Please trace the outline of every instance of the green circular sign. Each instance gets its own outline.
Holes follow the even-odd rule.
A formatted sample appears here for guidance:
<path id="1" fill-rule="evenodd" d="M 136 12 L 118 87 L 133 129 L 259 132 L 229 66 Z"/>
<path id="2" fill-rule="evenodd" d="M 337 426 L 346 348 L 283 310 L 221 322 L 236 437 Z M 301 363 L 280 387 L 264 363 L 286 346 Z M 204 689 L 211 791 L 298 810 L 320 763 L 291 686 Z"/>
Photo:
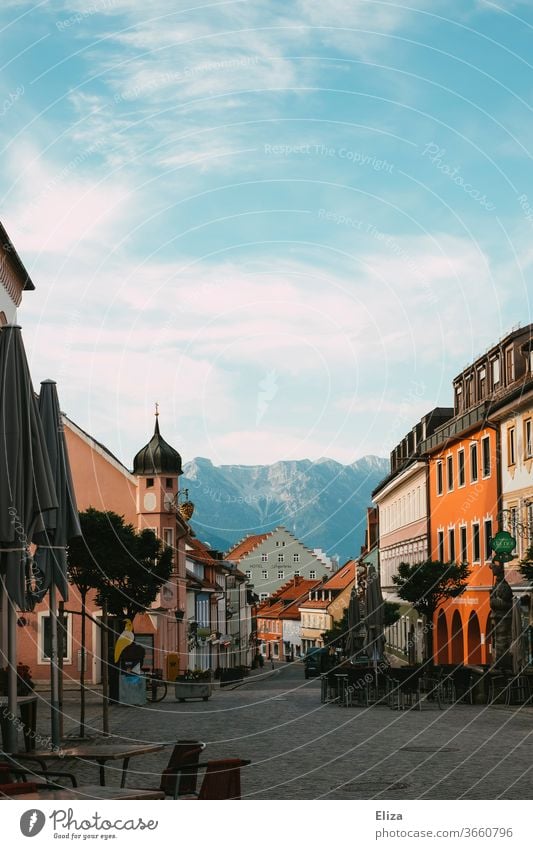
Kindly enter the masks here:
<path id="1" fill-rule="evenodd" d="M 491 547 L 494 552 L 499 555 L 508 555 L 512 553 L 516 547 L 516 540 L 508 531 L 499 531 L 491 541 Z"/>

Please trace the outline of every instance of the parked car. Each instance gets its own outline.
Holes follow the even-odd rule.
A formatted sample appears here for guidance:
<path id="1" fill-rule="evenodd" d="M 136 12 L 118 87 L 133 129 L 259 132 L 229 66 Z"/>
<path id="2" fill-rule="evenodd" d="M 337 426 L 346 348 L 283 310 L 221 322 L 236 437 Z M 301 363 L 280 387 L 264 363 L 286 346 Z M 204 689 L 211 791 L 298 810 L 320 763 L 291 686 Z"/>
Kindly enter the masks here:
<path id="1" fill-rule="evenodd" d="M 304 674 L 306 679 L 317 676 L 326 671 L 328 666 L 328 649 L 326 648 L 313 647 L 308 649 L 304 657 Z"/>

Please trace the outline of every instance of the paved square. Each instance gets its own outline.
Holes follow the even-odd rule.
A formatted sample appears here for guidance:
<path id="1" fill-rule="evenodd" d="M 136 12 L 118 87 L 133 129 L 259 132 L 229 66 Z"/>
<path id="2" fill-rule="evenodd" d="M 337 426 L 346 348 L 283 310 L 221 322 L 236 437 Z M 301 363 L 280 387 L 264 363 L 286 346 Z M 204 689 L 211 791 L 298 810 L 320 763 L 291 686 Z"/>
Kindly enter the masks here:
<path id="1" fill-rule="evenodd" d="M 203 760 L 235 756 L 251 759 L 252 763 L 243 773 L 243 798 L 258 799 L 530 799 L 532 795 L 532 709 L 460 705 L 439 711 L 436 705 L 426 705 L 422 711 L 393 711 L 385 706 L 366 708 L 344 708 L 320 703 L 319 680 L 305 681 L 301 665 L 279 665 L 274 672 L 265 669 L 247 679 L 243 687 L 216 689 L 210 702 L 192 701 L 181 704 L 174 701 L 172 689 L 164 702 L 135 708 L 112 705 L 110 711 L 113 742 L 132 743 L 151 741 L 172 743 L 179 738 L 204 740 L 208 745 Z M 156 786 L 171 749 L 131 760 L 128 778 L 128 786 Z M 64 707 L 73 717 L 65 724 L 65 732 L 77 728 L 77 694 L 69 693 Z M 98 735 L 101 731 L 101 712 L 93 695 L 88 710 L 88 724 Z M 97 778 L 96 767 L 81 763 L 74 766 L 80 781 L 94 783 Z M 107 783 L 118 785 L 120 778 L 119 764 L 109 764 Z M 48 734 L 46 708 L 40 704 L 39 728 Z"/>

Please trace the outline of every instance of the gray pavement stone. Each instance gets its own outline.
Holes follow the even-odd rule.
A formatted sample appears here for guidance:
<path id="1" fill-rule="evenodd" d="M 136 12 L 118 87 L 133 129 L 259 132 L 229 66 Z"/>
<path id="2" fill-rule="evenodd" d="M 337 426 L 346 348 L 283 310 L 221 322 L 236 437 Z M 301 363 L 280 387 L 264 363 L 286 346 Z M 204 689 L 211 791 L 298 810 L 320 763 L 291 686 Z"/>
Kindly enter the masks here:
<path id="1" fill-rule="evenodd" d="M 127 780 L 130 786 L 157 786 L 161 772 L 167 761 L 172 743 L 179 738 L 201 739 L 208 744 L 204 760 L 237 755 L 253 762 L 243 773 L 243 795 L 250 799 L 530 799 L 532 795 L 532 709 L 458 705 L 439 711 L 436 705 L 427 704 L 422 711 L 395 712 L 384 706 L 349 708 L 321 704 L 318 680 L 305 681 L 301 665 L 281 665 L 273 672 L 266 668 L 236 688 L 216 689 L 211 701 L 174 702 L 172 691 L 163 702 L 140 707 L 110 706 L 112 742 L 133 743 L 151 741 L 168 743 L 169 748 L 160 753 L 132 759 Z M 90 735 L 101 734 L 101 710 L 99 693 L 90 694 L 87 715 Z M 78 718 L 77 694 L 71 691 L 66 697 L 65 732 L 76 729 Z M 64 767 L 76 772 L 80 781 L 95 782 L 98 768 L 90 764 L 70 762 Z M 108 784 L 120 783 L 120 763 L 111 763 L 107 771 Z M 48 731 L 47 712 L 40 707 L 39 726 L 43 734 Z"/>

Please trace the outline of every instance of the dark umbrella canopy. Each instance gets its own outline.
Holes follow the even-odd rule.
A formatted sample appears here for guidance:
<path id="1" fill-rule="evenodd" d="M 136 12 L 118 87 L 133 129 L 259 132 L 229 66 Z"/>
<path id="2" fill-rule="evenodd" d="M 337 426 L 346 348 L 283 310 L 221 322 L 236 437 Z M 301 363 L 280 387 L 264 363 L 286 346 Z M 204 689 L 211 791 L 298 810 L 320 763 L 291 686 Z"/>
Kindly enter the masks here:
<path id="1" fill-rule="evenodd" d="M 37 532 L 43 529 L 43 512 L 57 507 L 57 499 L 40 417 L 30 375 L 20 329 L 16 326 L 5 326 L 0 331 L 0 568 L 9 598 L 22 609 L 26 608 L 25 589 L 25 568 L 27 564 L 27 548 Z"/>
<path id="2" fill-rule="evenodd" d="M 59 504 L 57 508 L 48 512 L 44 518 L 45 529 L 34 537 L 38 547 L 35 557 L 35 571 L 38 587 L 37 596 L 40 600 L 53 583 L 66 601 L 68 597 L 67 566 L 66 548 L 71 538 L 82 536 L 64 433 L 57 391 L 55 382 L 49 380 L 42 383 L 39 401 L 39 410 Z"/>
<path id="3" fill-rule="evenodd" d="M 377 661 L 383 659 L 385 646 L 384 627 L 384 605 L 379 576 L 374 566 L 370 566 L 368 572 L 366 594 L 366 616 L 367 636 L 366 651 L 370 659 Z"/>

